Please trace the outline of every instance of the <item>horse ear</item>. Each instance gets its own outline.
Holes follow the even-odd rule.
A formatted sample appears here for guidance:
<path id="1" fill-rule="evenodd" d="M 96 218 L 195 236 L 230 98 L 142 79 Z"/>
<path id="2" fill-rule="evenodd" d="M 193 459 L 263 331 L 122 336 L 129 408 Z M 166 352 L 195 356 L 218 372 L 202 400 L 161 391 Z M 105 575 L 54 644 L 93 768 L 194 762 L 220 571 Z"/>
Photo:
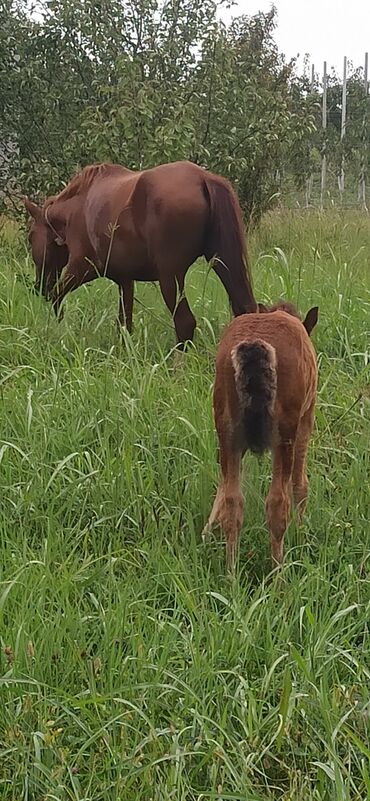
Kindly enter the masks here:
<path id="1" fill-rule="evenodd" d="M 258 312 L 261 313 L 267 313 L 268 311 L 267 307 L 263 304 L 262 303 L 258 303 Z"/>
<path id="2" fill-rule="evenodd" d="M 303 321 L 303 324 L 308 334 L 310 335 L 318 320 L 318 307 L 316 306 L 310 309 L 307 313 Z"/>
<path id="3" fill-rule="evenodd" d="M 41 222 L 43 218 L 43 211 L 41 207 L 29 200 L 29 198 L 25 196 L 22 199 L 24 205 L 27 211 L 33 219 L 37 222 Z"/>

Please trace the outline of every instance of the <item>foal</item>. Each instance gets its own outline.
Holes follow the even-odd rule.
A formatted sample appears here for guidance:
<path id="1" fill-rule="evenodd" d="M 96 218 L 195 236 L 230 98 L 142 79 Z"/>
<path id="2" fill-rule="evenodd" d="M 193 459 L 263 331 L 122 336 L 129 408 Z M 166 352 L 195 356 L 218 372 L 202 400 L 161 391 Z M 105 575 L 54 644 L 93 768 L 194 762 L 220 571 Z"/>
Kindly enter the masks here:
<path id="1" fill-rule="evenodd" d="M 265 507 L 270 536 L 273 564 L 281 563 L 283 556 L 283 540 L 288 521 L 291 488 L 301 518 L 306 504 L 308 483 L 305 467 L 306 453 L 313 425 L 317 383 L 317 368 L 315 354 L 309 336 L 317 321 L 319 308 L 312 307 L 302 322 L 293 304 L 280 302 L 269 308 L 259 305 L 259 313 L 242 315 L 233 320 L 223 334 L 217 353 L 213 401 L 215 422 L 219 443 L 219 458 L 222 476 L 205 532 L 218 522 L 226 538 L 226 553 L 228 569 L 234 569 L 237 543 L 242 523 L 244 502 L 240 490 L 240 475 L 241 461 L 247 449 L 258 455 L 271 448 L 273 460 L 273 476 Z"/>

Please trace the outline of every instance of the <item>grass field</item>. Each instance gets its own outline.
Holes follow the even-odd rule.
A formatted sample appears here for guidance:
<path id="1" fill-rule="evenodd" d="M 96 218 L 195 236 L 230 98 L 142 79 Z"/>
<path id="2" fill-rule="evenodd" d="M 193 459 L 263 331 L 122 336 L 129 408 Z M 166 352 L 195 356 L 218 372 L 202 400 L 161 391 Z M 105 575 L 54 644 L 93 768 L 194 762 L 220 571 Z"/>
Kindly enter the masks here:
<path id="1" fill-rule="evenodd" d="M 22 237 L 7 226 L 0 235 L 0 535 L 0 801 L 70 800 L 81 801 L 317 801 L 363 801 L 370 798 L 370 667 L 368 630 L 370 605 L 370 221 L 364 214 L 331 212 L 325 215 L 282 213 L 269 216 L 251 240 L 256 292 L 261 301 L 284 296 L 298 302 L 302 312 L 317 303 L 321 314 L 313 338 L 318 354 L 320 374 L 316 424 L 309 456 L 310 497 L 303 527 L 290 526 L 286 537 L 285 564 L 280 577 L 271 574 L 263 503 L 270 475 L 270 460 L 244 459 L 246 510 L 236 579 L 225 576 L 224 544 L 217 534 L 205 545 L 200 536 L 218 479 L 211 404 L 215 343 L 229 315 L 226 297 L 216 278 L 200 263 L 189 272 L 188 294 L 198 322 L 195 346 L 174 369 L 172 325 L 155 286 L 137 286 L 133 336 L 121 344 L 116 329 L 116 288 L 103 280 L 68 297 L 64 322 L 57 324 L 47 304 L 27 290 L 33 271 Z"/>

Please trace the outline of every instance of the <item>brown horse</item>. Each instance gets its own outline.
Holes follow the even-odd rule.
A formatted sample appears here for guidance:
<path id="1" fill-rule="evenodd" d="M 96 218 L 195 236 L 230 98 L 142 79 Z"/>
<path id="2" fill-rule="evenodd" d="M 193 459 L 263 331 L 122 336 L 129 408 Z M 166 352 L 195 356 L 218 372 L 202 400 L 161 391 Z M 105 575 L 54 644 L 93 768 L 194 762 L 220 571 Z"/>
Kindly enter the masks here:
<path id="1" fill-rule="evenodd" d="M 29 237 L 36 268 L 35 289 L 51 300 L 58 316 L 61 302 L 67 293 L 99 276 L 105 276 L 117 284 L 120 292 L 119 319 L 131 331 L 134 281 L 158 281 L 163 298 L 173 317 L 178 343 L 192 340 L 196 322 L 184 295 L 184 281 L 187 270 L 198 257 L 205 256 L 221 280 L 228 294 L 234 315 L 256 311 L 257 306 L 253 295 L 240 207 L 235 192 L 227 181 L 189 162 L 176 162 L 137 172 L 112 164 L 99 164 L 83 168 L 57 196 L 49 198 L 41 208 L 24 197 L 24 204 L 32 219 Z"/>
<path id="2" fill-rule="evenodd" d="M 291 489 L 301 517 L 306 504 L 308 483 L 305 467 L 306 454 L 313 424 L 317 382 L 317 370 L 315 354 L 309 336 L 317 321 L 318 307 L 311 308 L 302 322 L 292 304 L 281 302 L 269 308 L 259 305 L 260 313 L 244 315 L 233 320 L 222 336 L 217 353 L 213 401 L 215 423 L 218 436 L 221 472 L 222 476 L 211 513 L 204 534 L 215 524 L 219 523 L 225 535 L 228 567 L 233 569 L 237 542 L 243 518 L 243 500 L 240 490 L 240 477 L 241 461 L 247 449 L 259 454 L 268 449 L 273 451 L 273 476 L 266 502 L 266 514 L 270 533 L 272 556 L 275 564 L 282 562 L 284 534 L 287 526 L 290 506 L 289 494 Z"/>

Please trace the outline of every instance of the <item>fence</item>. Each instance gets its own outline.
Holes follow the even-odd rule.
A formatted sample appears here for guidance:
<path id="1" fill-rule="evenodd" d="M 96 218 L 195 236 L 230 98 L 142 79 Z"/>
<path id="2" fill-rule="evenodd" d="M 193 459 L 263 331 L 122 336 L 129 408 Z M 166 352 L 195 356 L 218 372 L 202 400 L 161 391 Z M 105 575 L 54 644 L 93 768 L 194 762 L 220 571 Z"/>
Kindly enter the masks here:
<path id="1" fill-rule="evenodd" d="M 368 165 L 370 128 L 369 123 L 369 91 L 368 68 L 368 53 L 365 52 L 363 72 L 363 107 L 357 110 L 358 117 L 357 121 L 362 130 L 360 147 L 361 151 L 361 162 L 358 176 L 350 175 L 350 186 L 346 187 L 346 169 L 345 150 L 347 126 L 347 115 L 348 69 L 347 56 L 343 61 L 343 75 L 341 91 L 340 126 L 340 133 L 338 145 L 340 153 L 340 167 L 336 164 L 335 174 L 338 185 L 339 201 L 341 206 L 360 206 L 364 211 L 368 211 L 366 197 L 366 177 Z M 305 203 L 306 207 L 318 204 L 322 209 L 328 199 L 332 204 L 338 197 L 333 190 L 333 181 L 328 184 L 328 156 L 327 152 L 328 140 L 327 136 L 328 126 L 328 110 L 327 106 L 328 92 L 328 82 L 327 61 L 323 65 L 322 80 L 319 85 L 321 90 L 321 122 L 322 134 L 320 184 L 319 195 L 314 193 L 315 175 L 313 171 L 306 180 L 305 197 Z M 311 67 L 311 92 L 315 92 L 315 65 Z"/>

